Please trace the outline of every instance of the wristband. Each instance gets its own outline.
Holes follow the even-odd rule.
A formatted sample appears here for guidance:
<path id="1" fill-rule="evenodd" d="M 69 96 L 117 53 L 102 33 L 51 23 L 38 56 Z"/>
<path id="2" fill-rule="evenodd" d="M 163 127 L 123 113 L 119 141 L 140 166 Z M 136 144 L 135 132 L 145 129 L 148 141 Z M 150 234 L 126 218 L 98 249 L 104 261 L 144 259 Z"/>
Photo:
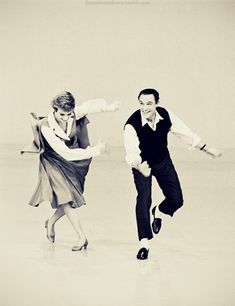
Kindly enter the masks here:
<path id="1" fill-rule="evenodd" d="M 206 144 L 205 144 L 199 149 L 202 150 L 206 147 Z"/>

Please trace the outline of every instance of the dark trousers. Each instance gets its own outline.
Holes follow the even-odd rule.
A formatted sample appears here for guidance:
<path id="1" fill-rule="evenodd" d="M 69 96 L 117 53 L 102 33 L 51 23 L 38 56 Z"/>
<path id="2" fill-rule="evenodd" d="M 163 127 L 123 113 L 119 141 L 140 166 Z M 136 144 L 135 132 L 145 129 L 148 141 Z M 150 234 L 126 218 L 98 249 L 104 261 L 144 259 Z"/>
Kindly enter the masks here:
<path id="1" fill-rule="evenodd" d="M 183 199 L 182 192 L 179 180 L 176 171 L 172 162 L 169 157 L 160 164 L 156 166 L 151 167 L 151 173 L 149 177 L 145 177 L 137 170 L 133 168 L 132 170 L 137 193 L 136 211 L 136 215 L 138 234 L 139 240 L 145 238 L 152 239 L 153 237 L 150 221 L 150 209 L 152 202 L 151 194 L 152 180 L 152 176 L 155 177 L 165 197 L 158 207 L 161 212 L 168 215 L 173 216 L 174 212 L 183 205 Z"/>

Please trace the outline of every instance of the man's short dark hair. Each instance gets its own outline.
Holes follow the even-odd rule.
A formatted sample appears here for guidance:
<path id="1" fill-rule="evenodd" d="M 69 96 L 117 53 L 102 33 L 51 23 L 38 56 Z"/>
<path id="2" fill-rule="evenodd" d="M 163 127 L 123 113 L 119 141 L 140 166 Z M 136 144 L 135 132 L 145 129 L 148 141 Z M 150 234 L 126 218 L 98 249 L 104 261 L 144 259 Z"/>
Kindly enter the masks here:
<path id="1" fill-rule="evenodd" d="M 141 90 L 138 96 L 138 101 L 141 95 L 148 95 L 152 94 L 154 96 L 156 103 L 158 102 L 159 98 L 159 92 L 158 94 L 157 90 L 151 88 L 148 88 Z"/>

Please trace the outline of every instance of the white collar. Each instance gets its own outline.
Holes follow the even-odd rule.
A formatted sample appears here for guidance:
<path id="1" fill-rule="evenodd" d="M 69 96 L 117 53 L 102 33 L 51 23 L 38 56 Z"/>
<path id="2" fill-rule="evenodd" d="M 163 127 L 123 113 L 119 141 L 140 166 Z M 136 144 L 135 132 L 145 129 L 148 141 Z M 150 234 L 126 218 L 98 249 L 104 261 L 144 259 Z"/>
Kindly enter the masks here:
<path id="1" fill-rule="evenodd" d="M 56 120 L 54 116 L 54 111 L 51 111 L 48 116 L 48 122 L 50 127 L 54 132 L 57 136 L 66 140 L 70 140 L 71 139 L 67 136 L 70 134 L 72 127 L 73 122 L 73 118 L 69 118 L 68 121 L 67 129 L 67 133 L 65 133 L 61 127 L 59 125 Z"/>
<path id="2" fill-rule="evenodd" d="M 154 130 L 156 130 L 156 126 L 159 121 L 164 119 L 163 118 L 163 116 L 162 118 L 156 110 L 155 113 L 155 118 L 153 124 L 153 128 L 149 121 L 145 118 L 143 116 L 141 112 L 141 120 L 142 126 L 146 125 L 147 124 Z"/>

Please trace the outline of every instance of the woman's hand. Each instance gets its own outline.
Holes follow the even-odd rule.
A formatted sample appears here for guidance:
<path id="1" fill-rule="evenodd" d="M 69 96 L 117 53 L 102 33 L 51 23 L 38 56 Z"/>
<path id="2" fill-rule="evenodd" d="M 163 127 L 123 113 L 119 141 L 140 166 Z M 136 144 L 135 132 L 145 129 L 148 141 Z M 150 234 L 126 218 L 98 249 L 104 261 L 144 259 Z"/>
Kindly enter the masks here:
<path id="1" fill-rule="evenodd" d="M 113 103 L 114 109 L 115 111 L 121 108 L 122 104 L 120 101 L 116 101 Z"/>
<path id="2" fill-rule="evenodd" d="M 114 103 L 108 105 L 105 107 L 105 111 L 115 111 L 119 109 L 121 107 L 122 103 L 120 101 L 117 101 L 113 102 Z"/>
<path id="3" fill-rule="evenodd" d="M 107 145 L 105 141 L 99 139 L 97 145 L 97 146 L 100 151 L 100 153 L 105 153 L 106 152 L 108 148 L 107 149 Z"/>

